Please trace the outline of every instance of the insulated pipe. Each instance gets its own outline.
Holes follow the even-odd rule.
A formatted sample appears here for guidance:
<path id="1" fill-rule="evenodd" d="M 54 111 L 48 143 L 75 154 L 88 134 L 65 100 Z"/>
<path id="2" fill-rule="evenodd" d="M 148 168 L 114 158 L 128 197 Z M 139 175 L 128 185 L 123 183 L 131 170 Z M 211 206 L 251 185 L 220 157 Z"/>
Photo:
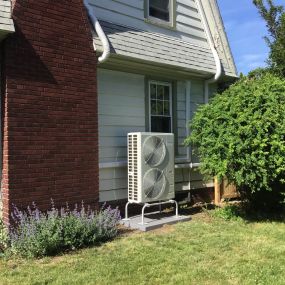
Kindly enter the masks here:
<path id="1" fill-rule="evenodd" d="M 208 103 L 209 97 L 209 84 L 215 83 L 220 77 L 222 73 L 222 68 L 220 59 L 213 40 L 209 26 L 206 17 L 203 7 L 201 3 L 201 0 L 196 0 L 199 12 L 200 12 L 202 22 L 204 27 L 205 27 L 205 31 L 208 41 L 209 45 L 214 57 L 216 68 L 216 73 L 213 78 L 211 78 L 205 81 L 204 96 L 205 103 Z"/>
<path id="2" fill-rule="evenodd" d="M 88 13 L 88 15 L 92 22 L 93 27 L 97 34 L 99 38 L 102 43 L 103 47 L 103 51 L 102 55 L 98 58 L 99 63 L 101 63 L 105 62 L 108 58 L 110 54 L 110 45 L 108 39 L 101 26 L 93 11 L 88 2 L 88 0 L 84 0 L 84 5 Z"/>

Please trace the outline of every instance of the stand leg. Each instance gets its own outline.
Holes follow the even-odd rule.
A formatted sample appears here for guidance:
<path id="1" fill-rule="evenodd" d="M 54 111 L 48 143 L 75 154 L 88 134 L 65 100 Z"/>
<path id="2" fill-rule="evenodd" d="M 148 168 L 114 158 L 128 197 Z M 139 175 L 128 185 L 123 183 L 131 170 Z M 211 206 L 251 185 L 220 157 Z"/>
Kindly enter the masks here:
<path id="1" fill-rule="evenodd" d="M 174 202 L 176 206 L 176 218 L 178 218 L 178 205 L 177 201 L 174 200 Z"/>
<path id="2" fill-rule="evenodd" d="M 149 204 L 145 204 L 142 209 L 142 217 L 141 224 L 144 225 L 144 214 L 145 208 L 149 206 Z"/>
<path id="3" fill-rule="evenodd" d="M 188 196 L 188 203 L 191 203 L 191 193 L 189 191 Z"/>
<path id="4" fill-rule="evenodd" d="M 127 202 L 126 206 L 125 207 L 125 220 L 129 219 L 128 218 L 128 207 L 130 203 L 131 202 Z"/>

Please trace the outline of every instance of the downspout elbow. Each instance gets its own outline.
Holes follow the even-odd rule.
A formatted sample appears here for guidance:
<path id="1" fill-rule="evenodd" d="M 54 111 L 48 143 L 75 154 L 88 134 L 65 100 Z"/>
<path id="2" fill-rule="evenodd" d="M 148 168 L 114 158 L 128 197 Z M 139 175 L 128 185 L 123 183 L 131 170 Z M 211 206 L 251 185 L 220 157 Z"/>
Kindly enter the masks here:
<path id="1" fill-rule="evenodd" d="M 93 27 L 97 34 L 99 38 L 102 43 L 103 48 L 103 52 L 101 56 L 98 59 L 99 63 L 103 63 L 104 62 L 109 58 L 110 54 L 110 44 L 107 37 L 100 24 L 97 18 L 94 14 L 88 2 L 88 0 L 84 0 L 84 5 L 87 11 L 88 15 L 91 20 Z"/>
<path id="2" fill-rule="evenodd" d="M 216 68 L 216 72 L 214 76 L 214 77 L 211 78 L 206 81 L 207 84 L 211 84 L 217 82 L 220 78 L 222 74 L 222 67 L 221 62 L 219 58 L 218 52 L 217 52 L 216 48 L 213 48 L 212 52 L 215 60 Z"/>
<path id="3" fill-rule="evenodd" d="M 214 48 L 212 51 L 215 59 L 216 67 L 216 71 L 215 76 L 205 81 L 204 90 L 204 101 L 206 105 L 209 101 L 209 85 L 214 83 L 218 81 L 222 74 L 222 69 L 221 62 L 218 55 L 217 50 Z"/>

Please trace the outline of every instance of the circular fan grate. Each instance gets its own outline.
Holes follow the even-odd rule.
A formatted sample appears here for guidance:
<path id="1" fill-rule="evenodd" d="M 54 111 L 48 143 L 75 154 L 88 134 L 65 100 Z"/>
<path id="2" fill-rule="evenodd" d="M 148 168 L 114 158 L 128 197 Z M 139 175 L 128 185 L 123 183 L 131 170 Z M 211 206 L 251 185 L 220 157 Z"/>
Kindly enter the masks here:
<path id="1" fill-rule="evenodd" d="M 158 198 L 164 193 L 166 185 L 166 179 L 164 173 L 160 170 L 155 168 L 147 171 L 143 178 L 143 189 L 145 196 L 145 197 L 153 199 Z"/>
<path id="2" fill-rule="evenodd" d="M 153 167 L 160 165 L 163 161 L 165 157 L 166 153 L 166 149 L 164 141 L 160 138 L 156 136 L 149 136 L 145 141 L 143 145 L 143 154 L 145 163 Z"/>

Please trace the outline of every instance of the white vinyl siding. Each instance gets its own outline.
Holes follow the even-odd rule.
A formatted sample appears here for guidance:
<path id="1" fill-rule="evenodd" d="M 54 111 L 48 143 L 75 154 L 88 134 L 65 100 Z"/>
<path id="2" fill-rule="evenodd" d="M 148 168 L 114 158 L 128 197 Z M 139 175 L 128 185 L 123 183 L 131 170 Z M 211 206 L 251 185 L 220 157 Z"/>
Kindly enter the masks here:
<path id="1" fill-rule="evenodd" d="M 144 76 L 121 72 L 111 71 L 102 69 L 98 69 L 98 105 L 99 127 L 99 163 L 119 162 L 127 160 L 127 133 L 138 131 L 145 131 L 145 81 Z M 99 197 L 100 201 L 107 201 L 127 198 L 127 167 L 115 168 L 100 169 L 99 174 L 99 188 L 100 192 Z"/>
<path id="2" fill-rule="evenodd" d="M 144 76 L 120 72 L 111 71 L 100 69 L 98 71 L 98 96 L 99 134 L 99 156 L 100 162 L 110 162 L 123 161 L 127 159 L 127 133 L 134 131 L 145 131 L 145 108 L 144 95 L 145 91 L 144 82 Z"/>

